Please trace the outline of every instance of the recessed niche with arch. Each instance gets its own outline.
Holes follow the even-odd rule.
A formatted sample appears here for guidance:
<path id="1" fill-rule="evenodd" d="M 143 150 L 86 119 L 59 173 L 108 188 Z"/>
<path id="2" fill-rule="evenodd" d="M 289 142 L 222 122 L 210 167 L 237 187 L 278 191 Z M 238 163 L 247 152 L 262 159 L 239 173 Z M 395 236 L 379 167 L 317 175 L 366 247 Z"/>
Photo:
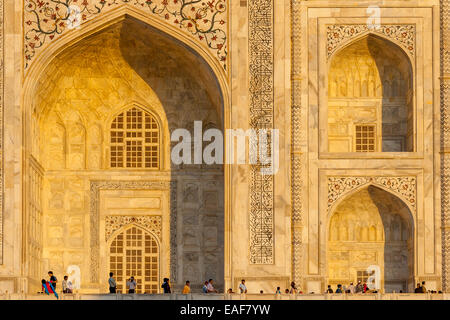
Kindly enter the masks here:
<path id="1" fill-rule="evenodd" d="M 409 207 L 398 197 L 376 186 L 370 185 L 350 194 L 337 205 L 330 218 L 327 233 L 327 249 L 328 283 L 334 285 L 355 283 L 359 280 L 367 280 L 369 266 L 379 266 L 381 274 L 380 285 L 387 292 L 404 290 L 404 292 L 412 288 L 413 284 L 414 221 Z"/>
<path id="2" fill-rule="evenodd" d="M 137 283 L 136 293 L 142 293 L 153 294 L 158 293 L 160 284 L 160 265 L 160 252 L 158 240 L 153 234 L 138 226 L 134 225 L 130 225 L 119 230 L 114 236 L 109 245 L 109 272 L 112 272 L 115 276 L 118 291 L 122 293 L 127 293 L 127 281 L 133 276 Z"/>
<path id="3" fill-rule="evenodd" d="M 43 237 L 40 245 L 42 256 L 55 273 L 63 274 L 68 265 L 80 264 L 82 288 L 97 289 L 99 293 L 107 287 L 108 255 L 110 249 L 100 235 L 106 214 L 129 216 L 161 216 L 164 222 L 160 241 L 161 265 L 158 277 L 170 277 L 175 288 L 190 278 L 194 290 L 201 290 L 200 285 L 203 279 L 215 278 L 218 287 L 224 286 L 224 187 L 224 166 L 175 165 L 170 160 L 170 133 L 177 128 L 189 128 L 196 121 L 210 123 L 221 131 L 225 125 L 225 91 L 222 91 L 220 76 L 197 50 L 168 33 L 131 15 L 123 15 L 84 35 L 85 29 L 73 30 L 81 36 L 75 41 L 71 40 L 44 63 L 34 63 L 26 83 L 24 143 L 27 161 L 32 158 L 42 169 L 42 183 L 36 187 L 42 195 Z M 90 214 L 92 200 L 90 192 L 94 182 L 112 185 L 117 194 L 112 198 L 105 196 L 108 191 L 102 190 L 97 200 L 99 216 L 97 220 Z M 23 175 L 28 199 L 31 195 L 27 175 Z M 151 190 L 134 188 L 141 183 L 154 185 Z M 76 253 L 63 259 L 68 250 Z M 31 71 L 43 65 L 40 72 Z M 135 254 L 136 259 L 143 259 L 142 255 Z M 127 139 L 130 144 L 127 152 Z"/>
<path id="4" fill-rule="evenodd" d="M 328 152 L 336 153 L 357 152 L 365 153 L 378 152 L 414 152 L 416 143 L 414 119 L 413 69 L 409 57 L 399 46 L 381 37 L 370 34 L 351 43 L 340 50 L 331 58 L 328 74 L 328 116 L 327 121 L 328 143 Z"/>

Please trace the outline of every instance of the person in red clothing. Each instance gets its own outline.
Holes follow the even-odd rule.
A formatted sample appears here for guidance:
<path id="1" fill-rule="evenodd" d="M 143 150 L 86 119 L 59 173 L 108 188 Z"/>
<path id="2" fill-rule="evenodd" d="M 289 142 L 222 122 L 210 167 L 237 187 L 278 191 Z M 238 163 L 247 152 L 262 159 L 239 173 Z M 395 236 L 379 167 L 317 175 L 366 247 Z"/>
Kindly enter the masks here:
<path id="1" fill-rule="evenodd" d="M 47 281 L 44 279 L 42 279 L 42 289 L 43 293 L 46 293 L 47 295 L 54 294 L 58 300 L 58 296 L 51 283 Z"/>
<path id="2" fill-rule="evenodd" d="M 51 287 L 49 282 L 44 279 L 42 279 L 42 292 L 47 293 L 47 294 L 54 293 L 53 288 Z"/>
<path id="3" fill-rule="evenodd" d="M 363 288 L 363 293 L 366 293 L 368 290 L 367 282 L 366 284 L 364 281 Z"/>

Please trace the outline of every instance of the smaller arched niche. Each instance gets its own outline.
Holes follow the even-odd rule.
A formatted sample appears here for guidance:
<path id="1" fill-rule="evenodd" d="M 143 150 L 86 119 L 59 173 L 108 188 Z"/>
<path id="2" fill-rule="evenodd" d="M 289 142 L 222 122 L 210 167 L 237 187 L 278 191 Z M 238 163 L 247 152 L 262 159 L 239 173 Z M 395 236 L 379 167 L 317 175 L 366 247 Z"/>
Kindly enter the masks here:
<path id="1" fill-rule="evenodd" d="M 159 269 L 160 253 L 158 241 L 152 234 L 137 226 L 132 225 L 121 230 L 112 240 L 109 247 L 109 272 L 114 273 L 117 284 L 117 289 L 122 293 L 126 293 L 126 284 L 128 279 L 133 276 L 137 283 L 136 293 L 144 293 L 151 294 L 158 293 L 159 287 Z"/>
<path id="2" fill-rule="evenodd" d="M 330 220 L 328 233 L 327 259 L 329 284 L 349 284 L 350 282 L 367 281 L 370 275 L 368 271 L 371 266 L 378 266 L 381 273 L 380 282 L 387 293 L 401 290 L 406 291 L 411 284 L 412 279 L 413 235 L 413 225 L 412 216 L 406 204 L 397 197 L 386 191 L 374 186 L 368 186 L 350 195 L 337 206 Z"/>
<path id="3" fill-rule="evenodd" d="M 331 61 L 328 78 L 328 146 L 329 152 L 413 152 L 415 147 L 413 91 L 413 74 L 410 59 L 401 48 L 389 41 L 374 35 L 369 35 L 347 46 L 338 52 Z"/>

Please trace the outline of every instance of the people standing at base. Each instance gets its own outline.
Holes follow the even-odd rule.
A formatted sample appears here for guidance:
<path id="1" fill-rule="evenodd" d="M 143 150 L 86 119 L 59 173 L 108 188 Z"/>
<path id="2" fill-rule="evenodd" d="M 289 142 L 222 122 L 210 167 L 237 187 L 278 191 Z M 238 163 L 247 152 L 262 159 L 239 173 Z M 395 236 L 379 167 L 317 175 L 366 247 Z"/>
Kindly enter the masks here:
<path id="1" fill-rule="evenodd" d="M 166 294 L 170 294 L 171 293 L 170 280 L 169 278 L 164 278 L 163 281 L 163 283 L 161 287 L 163 288 L 163 292 Z"/>
<path id="2" fill-rule="evenodd" d="M 133 276 L 131 276 L 129 280 L 128 280 L 126 284 L 128 288 L 128 293 L 130 294 L 134 294 L 136 290 L 137 286 L 137 283 Z"/>
<path id="3" fill-rule="evenodd" d="M 48 295 L 53 294 L 54 294 L 57 299 L 59 299 L 59 297 L 56 291 L 51 283 L 52 282 L 47 281 L 44 279 L 43 278 L 41 282 L 42 284 L 42 292 Z"/>
<path id="4" fill-rule="evenodd" d="M 340 283 L 339 285 L 338 283 L 337 288 L 335 293 L 339 294 L 343 293 L 342 289 L 342 285 Z"/>
<path id="5" fill-rule="evenodd" d="M 207 287 L 207 292 L 210 293 L 218 293 L 218 291 L 214 288 L 213 283 L 213 279 L 209 279 Z"/>
<path id="6" fill-rule="evenodd" d="M 57 279 L 54 275 L 52 271 L 49 271 L 48 274 L 50 278 L 49 282 L 51 283 L 55 291 L 56 291 L 56 287 Z"/>
<path id="7" fill-rule="evenodd" d="M 280 286 L 279 288 L 278 286 L 275 293 L 276 295 L 281 294 Z"/>
<path id="8" fill-rule="evenodd" d="M 422 293 L 427 293 L 427 290 L 425 286 L 425 281 L 422 281 L 422 287 L 421 285 L 422 291 Z"/>
<path id="9" fill-rule="evenodd" d="M 243 278 L 241 281 L 241 285 L 240 283 L 239 288 L 241 294 L 245 294 L 247 293 L 247 289 L 245 284 L 245 280 Z"/>
<path id="10" fill-rule="evenodd" d="M 202 292 L 204 293 L 208 293 L 208 288 L 207 290 L 208 282 L 209 281 L 205 281 L 205 282 L 202 288 Z"/>
<path id="11" fill-rule="evenodd" d="M 334 293 L 332 287 L 331 289 L 331 285 L 328 285 L 328 287 L 326 293 L 330 294 Z"/>
<path id="12" fill-rule="evenodd" d="M 420 284 L 420 283 L 417 283 L 417 287 L 415 288 L 414 293 L 424 293 L 422 292 L 422 288 Z"/>
<path id="13" fill-rule="evenodd" d="M 227 292 L 229 294 L 234 294 L 233 290 L 231 289 L 233 288 L 229 288 Z"/>
<path id="14" fill-rule="evenodd" d="M 285 289 L 285 294 L 289 294 L 289 289 Z"/>
<path id="15" fill-rule="evenodd" d="M 290 292 L 288 293 L 293 294 L 297 294 L 297 289 L 295 283 L 296 282 L 291 282 L 291 285 Z"/>
<path id="16" fill-rule="evenodd" d="M 185 285 L 183 289 L 182 294 L 190 294 L 190 281 L 186 281 Z"/>
<path id="17" fill-rule="evenodd" d="M 352 281 L 347 289 L 347 291 L 349 291 L 348 293 L 354 294 L 355 292 L 355 288 L 353 284 L 353 283 Z"/>
<path id="18" fill-rule="evenodd" d="M 73 293 L 73 289 L 72 282 L 69 280 L 67 275 L 65 275 L 63 279 L 62 285 L 63 293 L 67 294 L 71 294 Z"/>
<path id="19" fill-rule="evenodd" d="M 366 282 L 364 282 L 363 287 L 363 293 L 365 293 L 369 290 L 368 286 Z"/>
<path id="20" fill-rule="evenodd" d="M 363 286 L 360 280 L 359 280 L 356 286 L 355 291 L 357 293 L 362 293 L 363 290 Z"/>
<path id="21" fill-rule="evenodd" d="M 117 286 L 116 281 L 112 272 L 110 272 L 109 275 L 108 284 L 109 282 L 109 292 L 113 294 L 117 292 L 116 291 Z"/>

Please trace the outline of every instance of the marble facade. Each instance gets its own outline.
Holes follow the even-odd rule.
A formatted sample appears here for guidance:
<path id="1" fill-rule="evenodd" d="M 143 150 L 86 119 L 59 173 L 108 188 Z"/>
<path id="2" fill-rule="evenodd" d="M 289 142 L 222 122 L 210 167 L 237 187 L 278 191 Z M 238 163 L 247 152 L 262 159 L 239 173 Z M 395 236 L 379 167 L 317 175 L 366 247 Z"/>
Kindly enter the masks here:
<path id="1" fill-rule="evenodd" d="M 0 75 L 1 147 L 0 291 L 34 293 L 50 268 L 61 278 L 70 266 L 80 266 L 81 293 L 105 293 L 110 260 L 109 248 L 115 236 L 132 225 L 150 233 L 158 244 L 158 281 L 169 276 L 177 289 L 188 279 L 198 291 L 203 281 L 213 277 L 221 290 L 237 287 L 243 278 L 252 292 L 272 292 L 277 286 L 288 287 L 292 280 L 305 292 L 323 292 L 327 285 L 353 281 L 373 263 L 382 268 L 382 284 L 386 292 L 411 289 L 418 281 L 426 280 L 430 289 L 450 291 L 450 256 L 447 147 L 450 64 L 449 0 L 379 0 L 373 9 L 369 0 L 351 4 L 344 0 L 212 0 L 189 5 L 184 1 L 85 1 L 75 10 L 76 1 L 47 2 L 2 0 L 1 43 L 2 62 Z M 192 132 L 195 119 L 203 121 L 204 129 L 279 129 L 279 172 L 272 176 L 259 173 L 264 164 L 176 165 L 170 161 L 171 133 L 179 127 Z M 119 114 L 135 108 L 154 118 L 159 130 L 157 166 L 151 169 L 113 168 L 111 124 Z M 371 139 L 360 132 L 373 129 Z"/>

